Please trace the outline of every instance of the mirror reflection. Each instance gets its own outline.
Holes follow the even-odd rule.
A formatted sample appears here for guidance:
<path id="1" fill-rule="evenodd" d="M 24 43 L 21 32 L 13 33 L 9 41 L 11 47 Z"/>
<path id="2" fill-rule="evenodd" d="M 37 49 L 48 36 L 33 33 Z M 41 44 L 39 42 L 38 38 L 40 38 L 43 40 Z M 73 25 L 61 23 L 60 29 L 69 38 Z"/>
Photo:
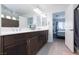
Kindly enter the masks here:
<path id="1" fill-rule="evenodd" d="M 42 13 L 44 12 L 40 11 L 42 10 L 36 7 L 32 8 L 32 5 L 26 5 L 25 8 L 24 12 L 23 9 L 22 10 L 20 6 L 25 6 L 23 5 L 19 4 L 21 5 L 13 4 L 11 5 L 7 4 L 3 4 L 5 5 L 1 5 L 1 15 L 2 23 L 2 27 L 23 27 L 31 29 L 35 29 L 40 27 L 47 26 L 47 22 L 46 15 Z M 18 9 L 17 7 L 18 5 Z M 30 7 L 29 8 L 29 6 L 30 6 Z M 19 9 L 20 9 L 20 10 L 19 11 Z M 7 26 L 7 24 L 8 24 L 8 25 Z"/>

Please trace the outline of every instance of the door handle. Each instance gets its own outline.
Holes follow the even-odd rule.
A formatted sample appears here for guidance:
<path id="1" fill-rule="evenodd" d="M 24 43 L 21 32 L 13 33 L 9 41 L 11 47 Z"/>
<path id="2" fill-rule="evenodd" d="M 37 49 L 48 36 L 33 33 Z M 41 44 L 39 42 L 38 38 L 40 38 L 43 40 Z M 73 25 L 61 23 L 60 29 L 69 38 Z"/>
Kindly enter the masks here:
<path id="1" fill-rule="evenodd" d="M 70 31 L 74 31 L 74 29 L 69 29 Z"/>
<path id="2" fill-rule="evenodd" d="M 30 39 L 29 42 L 30 44 Z"/>

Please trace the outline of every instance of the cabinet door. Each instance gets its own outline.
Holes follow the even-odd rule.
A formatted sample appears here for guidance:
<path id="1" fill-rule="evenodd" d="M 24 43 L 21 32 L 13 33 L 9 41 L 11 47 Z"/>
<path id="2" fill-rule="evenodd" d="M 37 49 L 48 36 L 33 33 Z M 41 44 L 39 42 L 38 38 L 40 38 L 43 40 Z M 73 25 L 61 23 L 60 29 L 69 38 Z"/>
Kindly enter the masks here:
<path id="1" fill-rule="evenodd" d="M 43 37 L 41 33 L 40 32 L 38 34 L 39 38 L 39 42 L 40 48 L 43 44 Z"/>
<path id="2" fill-rule="evenodd" d="M 39 32 L 39 36 L 40 48 L 42 46 L 47 42 L 48 38 L 48 31 L 41 31 Z"/>
<path id="3" fill-rule="evenodd" d="M 6 49 L 4 49 L 4 55 L 17 55 L 16 46 L 11 46 L 13 47 L 10 47 Z"/>
<path id="4" fill-rule="evenodd" d="M 13 35 L 10 35 L 2 37 L 5 39 L 3 39 L 4 43 L 4 54 L 16 54 L 14 55 L 18 54 L 16 55 L 21 54 L 25 54 L 26 52 L 25 48 L 26 50 L 26 43 L 25 45 L 26 42 L 24 37 L 26 37 L 22 34 L 17 34 Z"/>
<path id="5" fill-rule="evenodd" d="M 16 36 L 12 35 L 8 35 L 10 36 L 5 36 L 3 37 L 4 45 L 5 46 L 7 46 L 15 44 L 16 40 L 14 37 Z"/>
<path id="6" fill-rule="evenodd" d="M 16 43 L 17 45 L 25 43 L 25 39 L 26 39 L 24 35 L 25 34 L 20 33 L 22 34 L 17 34 L 13 35 L 15 36 Z"/>
<path id="7" fill-rule="evenodd" d="M 43 34 L 44 39 L 44 43 L 47 43 L 48 37 L 48 31 L 44 31 Z"/>
<path id="8" fill-rule="evenodd" d="M 0 55 L 3 55 L 3 38 L 4 37 L 0 36 Z"/>
<path id="9" fill-rule="evenodd" d="M 37 52 L 39 47 L 38 36 L 34 36 L 36 37 L 28 38 L 27 43 L 27 50 L 28 54 L 36 54 L 36 52 Z"/>
<path id="10" fill-rule="evenodd" d="M 0 55 L 2 51 L 1 52 L 1 47 L 2 43 L 1 40 L 2 38 L 0 36 Z"/>
<path id="11" fill-rule="evenodd" d="M 27 52 L 26 48 L 26 44 L 19 44 L 21 45 L 17 45 L 17 49 L 16 50 L 18 55 L 25 55 Z"/>
<path id="12" fill-rule="evenodd" d="M 39 32 L 40 35 L 39 36 L 41 43 L 41 45 L 43 45 L 45 41 L 45 35 L 44 31 Z"/>

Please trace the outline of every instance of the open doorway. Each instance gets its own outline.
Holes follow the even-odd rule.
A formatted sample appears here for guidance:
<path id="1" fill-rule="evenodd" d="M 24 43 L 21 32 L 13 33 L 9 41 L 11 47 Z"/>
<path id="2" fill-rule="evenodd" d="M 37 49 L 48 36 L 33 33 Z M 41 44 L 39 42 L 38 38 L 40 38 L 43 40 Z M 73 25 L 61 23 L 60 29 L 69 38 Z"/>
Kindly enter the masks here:
<path id="1" fill-rule="evenodd" d="M 53 14 L 53 37 L 54 41 L 61 40 L 65 41 L 65 12 L 63 10 L 62 12 L 58 12 Z"/>

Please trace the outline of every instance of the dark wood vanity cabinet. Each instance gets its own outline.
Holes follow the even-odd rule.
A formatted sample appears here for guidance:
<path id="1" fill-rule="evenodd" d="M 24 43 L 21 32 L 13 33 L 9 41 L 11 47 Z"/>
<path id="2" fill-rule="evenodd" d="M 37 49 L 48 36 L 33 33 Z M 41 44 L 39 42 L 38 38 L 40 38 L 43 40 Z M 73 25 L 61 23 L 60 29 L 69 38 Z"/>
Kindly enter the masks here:
<path id="1" fill-rule="evenodd" d="M 47 41 L 48 37 L 48 31 L 47 30 L 45 31 L 31 32 L 27 33 L 23 33 L 10 35 L 1 36 L 0 39 L 1 43 L 0 44 L 1 44 L 0 48 L 2 49 L 2 53 L 5 55 L 32 55 L 36 54 Z M 1 46 L 2 46 L 2 47 L 1 48 Z M 0 53 L 1 53 L 1 52 L 0 51 Z"/>
<path id="2" fill-rule="evenodd" d="M 39 51 L 42 46 L 44 46 L 45 43 L 47 43 L 48 37 L 48 31 L 40 31 L 35 33 L 37 34 L 33 36 L 32 37 L 27 39 L 27 53 L 30 54 L 35 54 Z M 33 34 L 35 34 L 34 32 Z"/>
<path id="3" fill-rule="evenodd" d="M 25 38 L 24 34 L 13 34 L 15 35 L 11 35 L 3 36 L 3 46 L 4 44 L 3 50 L 3 54 L 6 55 L 6 54 L 9 55 L 14 55 L 25 54 L 26 50 L 25 52 L 26 48 L 26 44 L 25 40 L 24 36 Z"/>
<path id="4" fill-rule="evenodd" d="M 47 44 L 48 36 L 48 31 L 40 31 L 39 34 L 39 42 L 41 43 L 40 46 L 43 46 L 46 42 Z"/>

